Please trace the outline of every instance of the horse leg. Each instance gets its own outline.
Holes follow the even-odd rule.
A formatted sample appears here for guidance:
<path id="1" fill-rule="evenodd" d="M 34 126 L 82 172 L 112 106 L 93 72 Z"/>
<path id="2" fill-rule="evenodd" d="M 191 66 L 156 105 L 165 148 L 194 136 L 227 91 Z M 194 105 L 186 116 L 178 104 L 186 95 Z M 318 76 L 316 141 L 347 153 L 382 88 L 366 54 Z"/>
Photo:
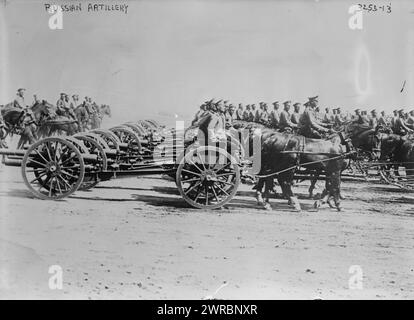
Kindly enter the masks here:
<path id="1" fill-rule="evenodd" d="M 283 182 L 286 194 L 289 200 L 288 202 L 295 210 L 300 212 L 301 210 L 301 206 L 297 198 L 298 197 L 295 197 L 291 188 L 293 183 L 294 177 L 294 171 L 292 170 L 290 171 L 282 174 L 281 178 Z"/>
<path id="2" fill-rule="evenodd" d="M 273 181 L 274 181 L 273 177 L 267 177 L 265 180 L 265 184 L 264 201 L 264 207 L 266 210 L 270 210 L 271 209 L 270 202 L 270 191 L 273 190 Z"/>
<path id="3" fill-rule="evenodd" d="M 324 204 L 328 202 L 330 196 L 330 192 L 329 191 L 331 187 L 330 186 L 330 178 L 328 173 L 326 173 L 325 188 L 322 192 L 321 195 L 320 199 L 316 200 L 314 204 L 314 208 L 317 209 L 318 209 Z"/>
<path id="4" fill-rule="evenodd" d="M 341 177 L 341 173 L 340 171 L 336 171 L 332 173 L 331 178 L 331 191 L 337 211 L 341 211 L 342 209 L 340 201 L 340 193 Z"/>
<path id="5" fill-rule="evenodd" d="M 264 206 L 264 203 L 262 195 L 262 191 L 264 184 L 265 180 L 263 178 L 259 178 L 258 182 L 257 183 L 254 187 L 253 189 L 256 190 L 256 196 L 257 204 L 260 206 Z"/>
<path id="6" fill-rule="evenodd" d="M 318 179 L 320 173 L 319 171 L 315 171 L 312 175 L 311 173 L 311 184 L 308 190 L 309 194 L 309 198 L 312 199 L 313 197 L 313 192 L 316 186 L 317 181 L 317 177 Z"/>

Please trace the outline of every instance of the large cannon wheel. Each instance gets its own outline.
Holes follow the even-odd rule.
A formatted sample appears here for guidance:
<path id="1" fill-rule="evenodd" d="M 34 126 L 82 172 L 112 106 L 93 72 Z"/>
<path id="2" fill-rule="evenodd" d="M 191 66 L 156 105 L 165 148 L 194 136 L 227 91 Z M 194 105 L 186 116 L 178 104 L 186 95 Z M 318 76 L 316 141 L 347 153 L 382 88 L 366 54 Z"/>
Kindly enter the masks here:
<path id="1" fill-rule="evenodd" d="M 52 137 L 43 139 L 31 145 L 23 158 L 21 168 L 23 179 L 30 192 L 35 196 L 41 199 L 60 199 L 68 196 L 77 190 L 83 181 L 85 170 L 84 162 L 80 151 L 70 142 L 62 138 L 56 137 Z"/>
<path id="2" fill-rule="evenodd" d="M 108 129 L 111 131 L 118 137 L 121 142 L 126 144 L 129 151 L 138 152 L 138 154 L 141 150 L 141 147 L 140 138 L 133 130 L 127 127 L 123 126 L 119 126 Z"/>
<path id="3" fill-rule="evenodd" d="M 138 124 L 132 122 L 128 122 L 123 124 L 123 126 L 125 126 L 133 130 L 138 136 L 142 137 L 146 135 L 146 132 L 144 128 Z"/>
<path id="4" fill-rule="evenodd" d="M 121 141 L 115 133 L 109 130 L 99 129 L 95 129 L 89 132 L 100 136 L 108 145 L 108 146 L 117 150 L 118 152 L 120 149 L 120 147 Z"/>
<path id="5" fill-rule="evenodd" d="M 220 208 L 230 201 L 237 192 L 237 189 L 240 182 L 240 169 L 238 164 L 232 156 L 224 149 L 208 146 L 204 146 L 188 150 L 179 163 L 176 174 L 176 183 L 179 191 L 184 200 L 192 206 L 197 208 L 212 209 Z"/>
<path id="6" fill-rule="evenodd" d="M 96 186 L 99 182 L 97 173 L 106 170 L 108 165 L 108 160 L 104 149 L 96 140 L 91 137 L 84 135 L 76 135 L 75 138 L 82 141 L 85 146 L 88 150 L 90 154 L 97 154 L 97 161 L 92 165 L 94 166 L 92 170 L 88 171 L 85 175 L 82 183 L 78 190 L 88 190 Z"/>

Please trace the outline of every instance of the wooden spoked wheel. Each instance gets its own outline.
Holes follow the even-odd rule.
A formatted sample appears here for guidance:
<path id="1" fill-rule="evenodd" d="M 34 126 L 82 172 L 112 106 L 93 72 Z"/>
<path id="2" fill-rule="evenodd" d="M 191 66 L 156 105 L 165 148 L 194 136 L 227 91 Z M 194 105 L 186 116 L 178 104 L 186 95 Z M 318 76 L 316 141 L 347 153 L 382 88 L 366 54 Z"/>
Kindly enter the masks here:
<path id="1" fill-rule="evenodd" d="M 116 149 L 118 152 L 120 149 L 120 144 L 121 142 L 117 135 L 113 132 L 109 130 L 97 129 L 95 129 L 89 132 L 99 135 L 107 144 L 110 148 Z"/>
<path id="2" fill-rule="evenodd" d="M 131 122 L 127 122 L 129 123 L 124 123 L 123 126 L 125 126 L 133 130 L 137 135 L 142 137 L 146 135 L 146 133 L 144 129 L 139 125 Z"/>
<path id="3" fill-rule="evenodd" d="M 108 160 L 105 151 L 101 145 L 97 141 L 90 137 L 83 135 L 76 135 L 75 138 L 83 142 L 83 143 L 88 150 L 90 154 L 97 154 L 97 160 L 92 164 L 94 168 L 92 168 L 86 172 L 82 183 L 78 190 L 88 190 L 96 186 L 99 183 L 98 174 L 96 173 L 106 170 L 108 165 Z"/>
<path id="4" fill-rule="evenodd" d="M 139 136 L 131 129 L 127 127 L 123 126 L 117 126 L 119 127 L 114 127 L 110 129 L 118 138 L 121 142 L 121 143 L 125 143 L 127 146 L 128 151 L 135 152 L 139 153 L 141 150 L 141 145 Z"/>
<path id="5" fill-rule="evenodd" d="M 77 190 L 83 181 L 85 170 L 84 162 L 81 153 L 75 145 L 65 139 L 57 137 L 53 137 L 43 139 L 31 145 L 23 158 L 21 168 L 23 179 L 30 192 L 35 196 L 41 199 L 50 199 L 54 200 L 63 198 L 68 196 Z"/>
<path id="6" fill-rule="evenodd" d="M 181 160 L 178 166 L 176 174 L 176 184 L 181 195 L 187 203 L 196 208 L 213 209 L 220 208 L 231 200 L 237 192 L 237 189 L 240 182 L 240 169 L 238 164 L 232 156 L 224 149 L 208 146 L 203 146 L 188 151 Z"/>

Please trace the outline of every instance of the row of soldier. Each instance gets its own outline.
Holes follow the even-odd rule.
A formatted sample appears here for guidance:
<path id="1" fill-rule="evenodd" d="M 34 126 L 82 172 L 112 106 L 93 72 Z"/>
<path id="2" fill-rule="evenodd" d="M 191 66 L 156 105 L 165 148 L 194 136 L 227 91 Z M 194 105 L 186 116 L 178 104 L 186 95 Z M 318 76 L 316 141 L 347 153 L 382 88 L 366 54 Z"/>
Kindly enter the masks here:
<path id="1" fill-rule="evenodd" d="M 325 108 L 325 112 L 321 113 L 318 104 L 318 96 L 308 98 L 307 102 L 303 104 L 304 111 L 301 103 L 294 103 L 292 112 L 291 109 L 291 101 L 287 101 L 283 102 L 283 108 L 281 111 L 279 101 L 272 102 L 272 108 L 269 108 L 267 103 L 260 102 L 258 108 L 254 103 L 244 106 L 240 103 L 237 109 L 233 104 L 221 100 L 216 102 L 213 100 L 207 101 L 201 105 L 192 123 L 194 125 L 207 112 L 213 113 L 222 119 L 226 127 L 231 127 L 233 121 L 240 121 L 255 122 L 280 131 L 295 131 L 308 137 L 317 138 L 322 138 L 326 133 L 330 132 L 332 127 L 339 127 L 345 123 L 354 122 L 372 129 L 376 129 L 379 127 L 388 128 L 395 133 L 402 135 L 414 132 L 414 109 L 407 113 L 403 110 L 394 110 L 392 116 L 387 116 L 383 110 L 378 114 L 377 110 L 371 110 L 369 116 L 367 111 L 358 109 L 354 110 L 354 115 L 342 112 L 341 108 Z"/>
<path id="2" fill-rule="evenodd" d="M 84 106 L 86 110 L 89 115 L 98 114 L 101 112 L 97 104 L 93 102 L 91 97 L 86 96 L 83 102 L 79 102 L 79 95 L 75 94 L 72 95 L 71 100 L 68 94 L 64 93 L 61 93 L 59 98 L 56 103 L 56 114 L 59 116 L 65 116 L 77 120 L 75 113 L 75 109 L 80 105 Z M 25 89 L 20 87 L 17 91 L 16 97 L 13 102 L 14 107 L 17 108 L 30 111 L 30 107 L 34 106 L 36 104 L 41 102 L 36 94 L 33 95 L 33 101 L 30 106 L 26 103 L 24 95 L 25 93 Z"/>

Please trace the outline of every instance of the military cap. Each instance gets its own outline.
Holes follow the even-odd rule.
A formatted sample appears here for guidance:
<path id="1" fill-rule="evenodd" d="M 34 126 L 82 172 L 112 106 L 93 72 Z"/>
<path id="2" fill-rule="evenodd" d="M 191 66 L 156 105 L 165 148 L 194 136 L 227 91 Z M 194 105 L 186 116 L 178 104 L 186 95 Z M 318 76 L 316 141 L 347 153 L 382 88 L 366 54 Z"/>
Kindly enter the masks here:
<path id="1" fill-rule="evenodd" d="M 291 100 L 286 100 L 288 101 L 283 102 L 283 105 L 287 105 L 287 104 L 291 103 Z"/>
<path id="2" fill-rule="evenodd" d="M 310 97 L 308 98 L 310 102 L 317 101 L 318 101 L 318 96 L 313 96 L 315 97 Z"/>
<path id="3" fill-rule="evenodd" d="M 371 113 L 376 113 L 377 111 L 378 110 L 375 109 L 371 110 Z"/>
<path id="4" fill-rule="evenodd" d="M 61 97 L 62 95 L 66 95 L 68 94 L 62 92 L 61 94 L 60 92 Z"/>
<path id="5" fill-rule="evenodd" d="M 300 106 L 302 104 L 298 102 L 297 102 L 292 105 L 294 106 Z"/>
<path id="6" fill-rule="evenodd" d="M 27 90 L 24 88 L 19 88 L 17 91 L 18 92 Z"/>
<path id="7" fill-rule="evenodd" d="M 310 104 L 309 100 L 308 102 L 306 102 L 302 105 L 306 106 L 309 106 Z"/>
<path id="8" fill-rule="evenodd" d="M 404 109 L 400 109 L 401 110 L 397 111 L 401 113 L 404 112 Z"/>
<path id="9" fill-rule="evenodd" d="M 353 111 L 355 112 L 362 111 L 358 108 Z"/>
<path id="10" fill-rule="evenodd" d="M 275 105 L 279 104 L 279 101 L 276 101 L 272 102 L 273 105 Z"/>

